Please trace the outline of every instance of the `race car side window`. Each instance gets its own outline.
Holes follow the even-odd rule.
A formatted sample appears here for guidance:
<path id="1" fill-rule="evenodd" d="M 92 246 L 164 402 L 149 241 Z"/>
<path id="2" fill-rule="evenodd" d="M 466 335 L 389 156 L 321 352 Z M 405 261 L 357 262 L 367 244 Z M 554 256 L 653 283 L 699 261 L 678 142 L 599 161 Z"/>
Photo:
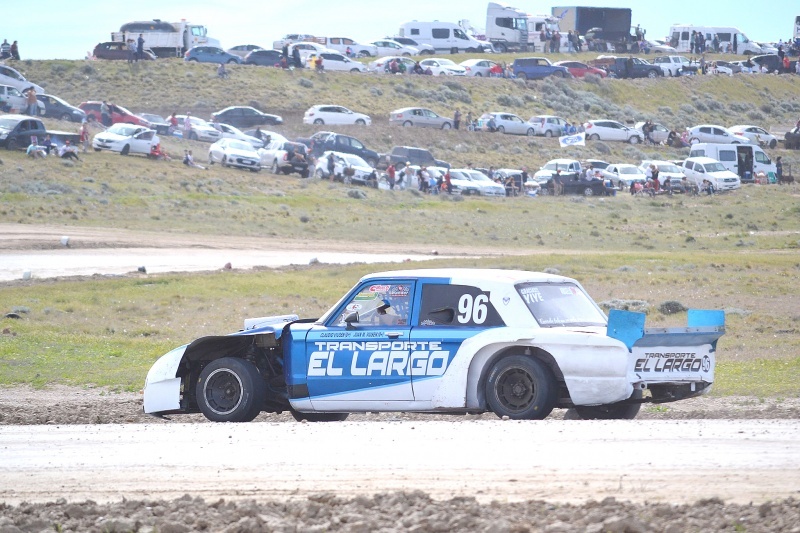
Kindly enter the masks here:
<path id="1" fill-rule="evenodd" d="M 419 326 L 481 327 L 496 327 L 505 325 L 499 314 L 490 301 L 489 293 L 482 291 L 477 287 L 461 285 L 423 284 L 419 320 Z"/>
<path id="2" fill-rule="evenodd" d="M 408 326 L 411 312 L 410 305 L 410 299 L 413 293 L 413 284 L 408 282 L 384 281 L 374 281 L 364 285 L 349 299 L 339 315 L 330 325 L 341 327 L 346 326 L 345 318 L 354 312 L 358 312 L 359 318 L 357 323 L 361 326 Z"/>

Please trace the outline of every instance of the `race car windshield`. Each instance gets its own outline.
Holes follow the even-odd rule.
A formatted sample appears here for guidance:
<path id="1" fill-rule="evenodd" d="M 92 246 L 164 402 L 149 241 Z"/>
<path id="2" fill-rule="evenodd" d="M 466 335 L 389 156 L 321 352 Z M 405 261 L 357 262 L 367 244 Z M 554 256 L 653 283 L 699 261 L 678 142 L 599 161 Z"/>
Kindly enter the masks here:
<path id="1" fill-rule="evenodd" d="M 521 283 L 516 285 L 517 290 L 538 324 L 543 327 L 606 326 L 606 319 L 589 298 L 579 287 L 571 283 Z"/>

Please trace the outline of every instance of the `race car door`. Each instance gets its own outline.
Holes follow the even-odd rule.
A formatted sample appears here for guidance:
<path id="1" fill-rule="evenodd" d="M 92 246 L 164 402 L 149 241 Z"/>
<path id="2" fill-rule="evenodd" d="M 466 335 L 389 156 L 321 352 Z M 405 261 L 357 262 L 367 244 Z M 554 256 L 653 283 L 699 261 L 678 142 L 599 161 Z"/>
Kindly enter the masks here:
<path id="1" fill-rule="evenodd" d="M 504 322 L 490 300 L 490 294 L 475 286 L 444 283 L 439 280 L 421 281 L 421 293 L 419 309 L 411 335 L 411 343 L 417 350 L 410 357 L 410 371 L 415 400 L 419 402 L 431 402 L 430 408 L 457 408 L 466 406 L 466 384 L 442 382 L 450 378 L 446 374 L 451 364 L 458 357 L 462 358 L 461 363 L 468 364 L 473 353 L 460 349 L 465 340 L 484 331 L 488 328 L 504 326 Z"/>
<path id="2" fill-rule="evenodd" d="M 379 281 L 372 280 L 353 291 L 327 323 L 311 328 L 306 336 L 307 380 L 310 401 L 316 410 L 361 410 L 402 408 L 404 404 L 413 400 L 409 367 L 410 302 L 414 292 L 414 282 L 393 280 Z"/>

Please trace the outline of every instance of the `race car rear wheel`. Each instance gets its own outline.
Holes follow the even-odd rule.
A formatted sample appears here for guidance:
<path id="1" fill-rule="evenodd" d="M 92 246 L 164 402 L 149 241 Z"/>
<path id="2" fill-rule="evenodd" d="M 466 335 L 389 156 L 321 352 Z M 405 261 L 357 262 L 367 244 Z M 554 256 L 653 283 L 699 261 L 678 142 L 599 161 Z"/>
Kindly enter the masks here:
<path id="1" fill-rule="evenodd" d="M 576 406 L 568 411 L 573 411 L 580 418 L 586 420 L 598 419 L 601 420 L 611 420 L 615 419 L 624 420 L 630 420 L 636 418 L 641 406 L 640 402 L 631 404 L 615 404 L 595 406 Z M 635 390 L 632 399 L 642 399 L 642 390 Z"/>
<path id="2" fill-rule="evenodd" d="M 557 400 L 557 386 L 552 371 L 541 361 L 523 355 L 513 355 L 501 359 L 494 364 L 488 376 L 485 393 L 489 407 L 498 417 L 507 417 L 511 419 L 543 419 L 549 415 Z"/>
<path id="3" fill-rule="evenodd" d="M 200 374 L 196 388 L 196 397 L 199 409 L 209 420 L 220 422 L 248 422 L 253 420 L 260 412 L 263 406 L 266 393 L 266 384 L 254 364 L 248 361 L 236 358 L 227 357 L 215 360 L 208 364 Z"/>
<path id="4" fill-rule="evenodd" d="M 329 422 L 342 421 L 346 420 L 350 413 L 307 413 L 296 411 L 294 408 L 289 410 L 296 421 L 321 422 Z"/>

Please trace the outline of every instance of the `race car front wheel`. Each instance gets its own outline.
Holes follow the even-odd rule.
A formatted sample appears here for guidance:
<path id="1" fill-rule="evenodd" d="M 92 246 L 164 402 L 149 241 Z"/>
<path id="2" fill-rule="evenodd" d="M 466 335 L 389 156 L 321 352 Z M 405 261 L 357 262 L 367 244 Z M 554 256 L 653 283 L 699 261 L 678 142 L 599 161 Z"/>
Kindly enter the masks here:
<path id="1" fill-rule="evenodd" d="M 215 360 L 208 364 L 200 374 L 196 388 L 196 397 L 199 409 L 209 420 L 221 422 L 248 422 L 253 420 L 260 412 L 263 406 L 266 393 L 266 384 L 254 364 L 245 360 L 227 357 Z"/>
<path id="2" fill-rule="evenodd" d="M 507 417 L 511 419 L 543 419 L 549 415 L 555 405 L 557 398 L 557 385 L 552 371 L 541 361 L 523 355 L 513 355 L 501 359 L 495 363 L 491 369 L 486 382 L 486 396 L 489 407 L 498 417 Z"/>

